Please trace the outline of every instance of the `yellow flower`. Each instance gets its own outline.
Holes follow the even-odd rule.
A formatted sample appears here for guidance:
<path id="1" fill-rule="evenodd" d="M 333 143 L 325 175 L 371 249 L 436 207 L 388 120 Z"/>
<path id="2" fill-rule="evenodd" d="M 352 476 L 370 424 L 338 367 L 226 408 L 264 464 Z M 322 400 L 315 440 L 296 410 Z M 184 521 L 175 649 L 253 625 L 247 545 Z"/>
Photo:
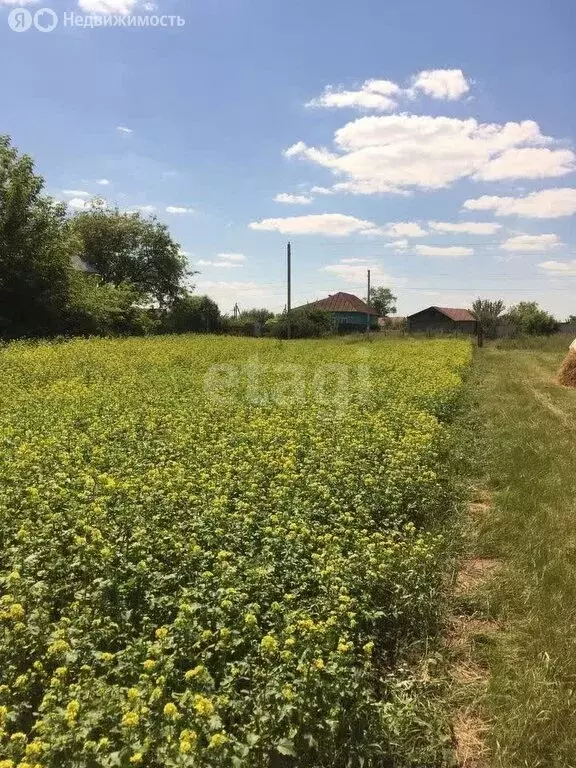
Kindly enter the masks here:
<path id="1" fill-rule="evenodd" d="M 365 654 L 370 655 L 372 654 L 374 647 L 374 642 L 368 642 L 363 646 L 363 650 Z"/>
<path id="2" fill-rule="evenodd" d="M 169 632 L 168 628 L 164 627 L 163 627 L 156 629 L 155 635 L 158 640 L 164 639 L 168 636 Z"/>
<path id="3" fill-rule="evenodd" d="M 196 678 L 202 676 L 205 671 L 205 667 L 202 665 L 197 665 L 196 667 L 187 671 L 184 676 L 186 681 L 190 681 Z"/>
<path id="4" fill-rule="evenodd" d="M 265 653 L 273 654 L 277 649 L 278 645 L 277 641 L 272 635 L 267 635 L 262 638 L 261 645 L 261 650 Z"/>
<path id="5" fill-rule="evenodd" d="M 19 621 L 23 619 L 25 615 L 25 611 L 22 605 L 18 603 L 15 603 L 10 606 L 9 615 L 12 620 Z"/>
<path id="6" fill-rule="evenodd" d="M 0 768 L 14 768 L 14 763 L 12 760 L 6 759 L 8 760 L 0 760 Z"/>
<path id="7" fill-rule="evenodd" d="M 214 712 L 214 706 L 212 702 L 207 698 L 201 695 L 196 695 L 193 700 L 193 706 L 195 710 L 200 716 L 204 716 L 206 717 L 211 716 Z"/>
<path id="8" fill-rule="evenodd" d="M 33 741 L 28 744 L 25 751 L 26 757 L 37 757 L 41 755 L 45 748 L 45 744 L 40 741 Z"/>
<path id="9" fill-rule="evenodd" d="M 48 655 L 62 655 L 66 653 L 70 650 L 70 646 L 68 642 L 64 640 L 57 640 L 48 647 L 47 651 Z"/>
<path id="10" fill-rule="evenodd" d="M 209 744 L 209 748 L 219 748 L 225 745 L 228 741 L 228 737 L 222 733 L 214 734 L 211 738 Z"/>
<path id="11" fill-rule="evenodd" d="M 139 724 L 140 719 L 138 713 L 134 712 L 135 711 L 130 711 L 125 714 L 122 719 L 121 723 L 123 726 L 128 728 L 135 727 Z"/>
<path id="12" fill-rule="evenodd" d="M 137 700 L 140 696 L 140 691 L 136 688 L 129 688 L 127 692 L 127 697 L 129 701 L 133 701 Z"/>
<path id="13" fill-rule="evenodd" d="M 4 723 L 6 719 L 8 712 L 8 710 L 6 706 L 0 706 L 0 725 L 1 727 Z"/>
<path id="14" fill-rule="evenodd" d="M 256 626 L 257 624 L 257 617 L 252 613 L 246 613 L 244 616 L 244 622 L 246 626 L 251 627 Z"/>
<path id="15" fill-rule="evenodd" d="M 337 647 L 337 651 L 340 653 L 347 653 L 353 647 L 353 643 L 340 640 Z"/>
<path id="16" fill-rule="evenodd" d="M 130 757 L 129 762 L 133 765 L 137 765 L 141 764 L 143 760 L 143 756 L 141 752 L 136 752 Z"/>
<path id="17" fill-rule="evenodd" d="M 170 702 L 164 706 L 163 712 L 166 717 L 170 719 L 175 719 L 179 716 L 178 710 L 175 704 Z"/>
<path id="18" fill-rule="evenodd" d="M 144 667 L 145 671 L 149 671 L 153 670 L 156 665 L 156 661 L 155 661 L 151 659 L 147 659 L 143 664 L 143 669 Z"/>
<path id="19" fill-rule="evenodd" d="M 282 690 L 282 694 L 285 699 L 289 701 L 293 699 L 294 697 L 294 691 L 292 687 L 288 685 L 284 686 Z"/>
<path id="20" fill-rule="evenodd" d="M 100 658 L 103 662 L 108 663 L 114 660 L 114 654 L 108 652 L 105 652 L 101 653 Z"/>
<path id="21" fill-rule="evenodd" d="M 80 703 L 76 700 L 72 700 L 67 706 L 65 716 L 69 726 L 73 725 L 75 723 L 80 707 Z"/>
<path id="22" fill-rule="evenodd" d="M 180 737 L 180 742 L 179 749 L 181 754 L 187 754 L 191 752 L 197 740 L 197 734 L 194 730 L 186 729 L 181 732 Z"/>
<path id="23" fill-rule="evenodd" d="M 322 658 L 318 658 L 313 660 L 312 664 L 316 670 L 322 670 L 325 668 L 325 664 Z"/>

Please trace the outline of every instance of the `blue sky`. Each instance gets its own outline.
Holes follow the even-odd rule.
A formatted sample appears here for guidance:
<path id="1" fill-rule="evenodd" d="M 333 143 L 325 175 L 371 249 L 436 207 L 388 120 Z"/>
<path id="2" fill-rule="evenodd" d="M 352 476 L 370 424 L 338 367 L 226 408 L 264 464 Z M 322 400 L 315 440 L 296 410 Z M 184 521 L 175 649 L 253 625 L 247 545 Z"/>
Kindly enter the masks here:
<path id="1" fill-rule="evenodd" d="M 125 209 L 143 207 L 167 222 L 195 269 L 197 289 L 216 297 L 223 311 L 257 305 L 281 310 L 285 302 L 285 244 L 293 241 L 293 305 L 342 290 L 364 295 L 366 269 L 372 269 L 373 283 L 392 286 L 399 298 L 399 313 L 406 314 L 429 305 L 466 306 L 476 297 L 503 297 L 508 304 L 533 298 L 562 318 L 576 311 L 576 157 L 573 144 L 576 121 L 573 3 L 568 0 L 415 1 L 335 0 L 156 0 L 155 8 L 138 0 L 54 0 L 20 3 L 33 13 L 45 5 L 57 12 L 61 21 L 53 32 L 12 32 L 7 21 L 19 2 L 0 0 L 0 53 L 3 99 L 1 132 L 9 133 L 18 147 L 33 156 L 51 194 L 78 208 L 96 194 Z M 185 26 L 158 28 L 65 28 L 62 14 L 69 12 L 181 16 Z"/>

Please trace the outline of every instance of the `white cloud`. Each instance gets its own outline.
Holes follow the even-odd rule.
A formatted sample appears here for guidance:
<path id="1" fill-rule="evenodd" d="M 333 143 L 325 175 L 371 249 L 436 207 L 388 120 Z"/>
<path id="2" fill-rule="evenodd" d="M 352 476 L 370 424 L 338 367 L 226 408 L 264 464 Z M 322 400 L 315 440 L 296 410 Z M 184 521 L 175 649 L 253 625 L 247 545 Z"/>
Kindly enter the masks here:
<path id="1" fill-rule="evenodd" d="M 384 247 L 392 249 L 398 252 L 402 252 L 408 249 L 409 245 L 409 240 L 405 239 L 399 239 L 385 245 Z"/>
<path id="2" fill-rule="evenodd" d="M 235 261 L 225 260 L 207 260 L 201 259 L 196 262 L 196 266 L 210 266 L 212 267 L 229 269 L 232 268 L 242 268 L 244 265 L 241 263 Z"/>
<path id="3" fill-rule="evenodd" d="M 422 115 L 394 114 L 396 115 L 362 117 L 348 123 L 335 132 L 334 139 L 334 151 L 324 147 L 309 147 L 302 140 L 284 150 L 285 157 L 302 157 L 344 179 L 333 186 L 331 191 L 357 194 L 398 193 L 405 194 L 412 189 L 437 189 L 447 187 L 460 179 L 480 176 L 497 158 L 505 157 L 508 150 L 527 147 L 537 148 L 552 143 L 553 139 L 542 134 L 537 123 L 531 120 L 501 124 L 482 124 L 473 118 L 463 119 Z M 539 174 L 548 173 L 557 174 L 560 168 L 568 168 L 570 150 L 557 150 L 561 153 L 560 164 L 556 152 L 549 150 L 544 163 L 541 155 L 532 155 L 533 163 L 526 166 L 525 175 L 531 179 L 537 165 Z M 523 171 L 508 155 L 508 160 L 489 172 L 499 174 L 501 178 L 514 178 Z"/>
<path id="4" fill-rule="evenodd" d="M 270 306 L 270 300 L 281 307 L 285 296 L 277 297 L 267 286 L 248 281 L 227 281 L 197 280 L 196 285 L 196 292 L 200 294 L 207 294 L 217 302 L 223 312 L 231 312 L 233 307 L 236 302 L 245 307 L 249 302 L 265 300 Z"/>
<path id="5" fill-rule="evenodd" d="M 128 135 L 132 134 L 133 130 L 125 126 L 117 126 L 117 131 L 123 134 Z M 96 0 L 97 3 L 100 0 Z"/>
<path id="6" fill-rule="evenodd" d="M 417 245 L 414 249 L 417 254 L 422 256 L 429 257 L 459 258 L 472 255 L 474 253 L 473 248 L 457 246 L 439 246 Z"/>
<path id="7" fill-rule="evenodd" d="M 493 234 L 500 230 L 502 225 L 498 223 L 468 222 L 447 222 L 431 221 L 427 223 L 429 227 L 436 232 L 445 233 L 456 233 L 478 235 L 484 235 Z"/>
<path id="8" fill-rule="evenodd" d="M 479 198 L 466 200 L 463 206 L 465 210 L 473 210 L 494 211 L 495 216 L 509 216 L 513 215 L 525 217 L 542 218 L 554 218 L 576 214 L 576 188 L 554 188 L 532 193 L 524 197 L 513 197 L 483 196 Z"/>
<path id="9" fill-rule="evenodd" d="M 245 255 L 240 253 L 219 253 L 217 258 L 224 259 L 230 261 L 234 261 L 238 262 L 245 261 Z"/>
<path id="10" fill-rule="evenodd" d="M 254 230 L 265 231 L 275 231 L 285 234 L 318 234 L 332 236 L 347 236 L 352 234 L 369 230 L 374 230 L 375 226 L 372 222 L 359 219 L 353 216 L 334 213 L 320 214 L 281 218 L 270 218 L 257 222 L 250 223 L 249 227 Z"/>
<path id="11" fill-rule="evenodd" d="M 290 204 L 297 204 L 304 205 L 309 204 L 313 202 L 313 198 L 309 196 L 300 194 L 280 193 L 273 198 L 275 202 Z"/>
<path id="12" fill-rule="evenodd" d="M 323 266 L 321 270 L 337 277 L 348 283 L 360 286 L 365 286 L 367 279 L 367 265 L 358 265 L 342 263 Z M 387 274 L 380 266 L 370 266 L 372 283 L 386 283 L 389 285 L 396 285 L 403 284 L 404 280 L 400 278 L 394 278 Z"/>
<path id="13" fill-rule="evenodd" d="M 460 98 L 470 90 L 470 85 L 461 69 L 440 69 L 438 70 L 425 70 L 416 75 L 413 80 L 412 90 L 420 91 L 435 99 L 456 100 Z"/>
<path id="14" fill-rule="evenodd" d="M 344 258 L 340 259 L 340 264 L 364 264 L 367 268 L 372 259 L 364 258 L 353 257 L 351 258 Z"/>
<path id="15" fill-rule="evenodd" d="M 104 179 L 104 178 L 96 181 L 96 183 L 97 185 L 106 186 L 110 184 L 110 182 L 108 179 Z"/>
<path id="16" fill-rule="evenodd" d="M 23 6 L 39 2 L 39 0 L 0 0 L 0 5 L 12 5 Z"/>
<path id="17" fill-rule="evenodd" d="M 460 98 L 471 89 L 469 82 L 459 68 L 450 70 L 425 70 L 411 78 L 412 86 L 406 89 L 389 80 L 379 79 L 368 79 L 357 89 L 348 89 L 342 86 L 327 86 L 321 96 L 310 101 L 306 106 L 320 108 L 352 108 L 382 112 L 393 112 L 398 106 L 398 102 L 403 99 L 414 99 L 419 91 L 436 99 L 455 100 Z"/>
<path id="18" fill-rule="evenodd" d="M 131 210 L 142 212 L 140 213 L 146 214 L 150 214 L 155 213 L 157 209 L 156 206 L 150 205 L 143 205 L 141 206 L 134 206 Z"/>
<path id="19" fill-rule="evenodd" d="M 83 210 L 87 205 L 87 200 L 77 197 L 72 199 L 68 201 L 67 206 L 73 210 Z"/>
<path id="20" fill-rule="evenodd" d="M 72 197 L 77 198 L 86 198 L 90 197 L 90 193 L 80 190 L 62 190 L 62 194 Z"/>
<path id="21" fill-rule="evenodd" d="M 174 215 L 183 215 L 190 214 L 194 213 L 194 209 L 185 207 L 173 206 L 167 206 L 165 211 L 169 214 Z"/>
<path id="22" fill-rule="evenodd" d="M 576 155 L 571 150 L 563 149 L 554 150 L 543 148 L 526 147 L 508 150 L 498 157 L 488 162 L 473 178 L 480 180 L 491 181 L 519 178 L 537 178 L 558 177 L 576 170 Z"/>
<path id="23" fill-rule="evenodd" d="M 395 223 L 391 223 L 382 228 L 382 234 L 392 237 L 399 238 L 416 238 L 425 236 L 428 234 L 417 222 L 399 222 Z"/>
<path id="24" fill-rule="evenodd" d="M 576 260 L 572 260 L 566 262 L 551 260 L 540 263 L 538 266 L 543 270 L 554 276 L 565 277 L 576 277 Z"/>
<path id="25" fill-rule="evenodd" d="M 555 234 L 528 235 L 524 234 L 511 237 L 504 241 L 501 246 L 503 250 L 514 252 L 543 252 L 557 247 L 562 244 L 560 238 Z"/>
<path id="26" fill-rule="evenodd" d="M 306 106 L 311 107 L 338 108 L 347 108 L 352 107 L 363 109 L 381 111 L 393 111 L 398 104 L 394 97 L 400 94 L 401 90 L 399 86 L 391 81 L 370 79 L 365 81 L 358 90 L 347 90 L 340 87 L 327 86 L 322 96 L 309 102 Z"/>
<path id="27" fill-rule="evenodd" d="M 138 0 L 79 0 L 79 7 L 87 13 L 100 14 L 128 14 L 136 7 Z"/>

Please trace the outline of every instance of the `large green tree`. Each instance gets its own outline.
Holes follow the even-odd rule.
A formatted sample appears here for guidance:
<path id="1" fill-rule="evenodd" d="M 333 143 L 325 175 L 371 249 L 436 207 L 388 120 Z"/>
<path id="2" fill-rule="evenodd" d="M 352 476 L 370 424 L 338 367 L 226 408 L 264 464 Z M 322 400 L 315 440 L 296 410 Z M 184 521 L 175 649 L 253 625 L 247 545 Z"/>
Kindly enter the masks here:
<path id="1" fill-rule="evenodd" d="M 184 279 L 188 273 L 186 267 L 186 259 L 181 255 L 179 245 L 172 238 L 167 227 L 154 217 L 146 217 L 138 212 L 130 213 L 108 208 L 100 201 L 95 201 L 86 209 L 76 214 L 71 221 L 72 227 L 82 242 L 82 257 L 85 262 L 97 270 L 103 281 L 118 286 L 125 283 L 129 283 L 163 307 L 172 303 L 181 292 Z"/>
<path id="2" fill-rule="evenodd" d="M 483 300 L 479 298 L 472 304 L 472 313 L 478 322 L 484 334 L 489 338 L 495 338 L 497 334 L 497 328 L 499 320 L 505 309 L 505 303 L 501 300 L 492 301 L 488 300 Z"/>
<path id="3" fill-rule="evenodd" d="M 0 334 L 7 336 L 46 336 L 65 330 L 65 316 L 70 292 L 71 260 L 78 246 L 66 218 L 65 206 L 42 194 L 45 180 L 34 173 L 34 163 L 28 155 L 20 155 L 7 136 L 0 136 Z"/>
<path id="4" fill-rule="evenodd" d="M 392 314 L 396 314 L 397 310 L 396 304 L 397 298 L 388 287 L 373 287 L 370 291 L 370 304 L 380 317 L 384 318 Z"/>
<path id="5" fill-rule="evenodd" d="M 542 310 L 536 302 L 520 302 L 519 304 L 511 308 L 505 318 L 521 333 L 532 335 L 550 335 L 558 330 L 558 322 L 552 315 Z"/>

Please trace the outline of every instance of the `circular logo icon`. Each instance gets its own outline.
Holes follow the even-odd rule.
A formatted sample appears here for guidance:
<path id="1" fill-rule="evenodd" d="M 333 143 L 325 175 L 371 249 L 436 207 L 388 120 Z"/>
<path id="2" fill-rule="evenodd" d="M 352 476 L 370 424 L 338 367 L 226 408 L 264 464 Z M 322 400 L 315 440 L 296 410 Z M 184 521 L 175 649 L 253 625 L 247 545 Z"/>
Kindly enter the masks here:
<path id="1" fill-rule="evenodd" d="M 43 8 L 34 13 L 34 24 L 37 30 L 41 32 L 52 32 L 57 26 L 59 21 L 56 12 L 49 8 Z"/>
<path id="2" fill-rule="evenodd" d="M 14 8 L 9 14 L 8 19 L 8 23 L 11 29 L 16 32 L 25 32 L 32 26 L 33 20 L 32 14 L 26 8 Z"/>

